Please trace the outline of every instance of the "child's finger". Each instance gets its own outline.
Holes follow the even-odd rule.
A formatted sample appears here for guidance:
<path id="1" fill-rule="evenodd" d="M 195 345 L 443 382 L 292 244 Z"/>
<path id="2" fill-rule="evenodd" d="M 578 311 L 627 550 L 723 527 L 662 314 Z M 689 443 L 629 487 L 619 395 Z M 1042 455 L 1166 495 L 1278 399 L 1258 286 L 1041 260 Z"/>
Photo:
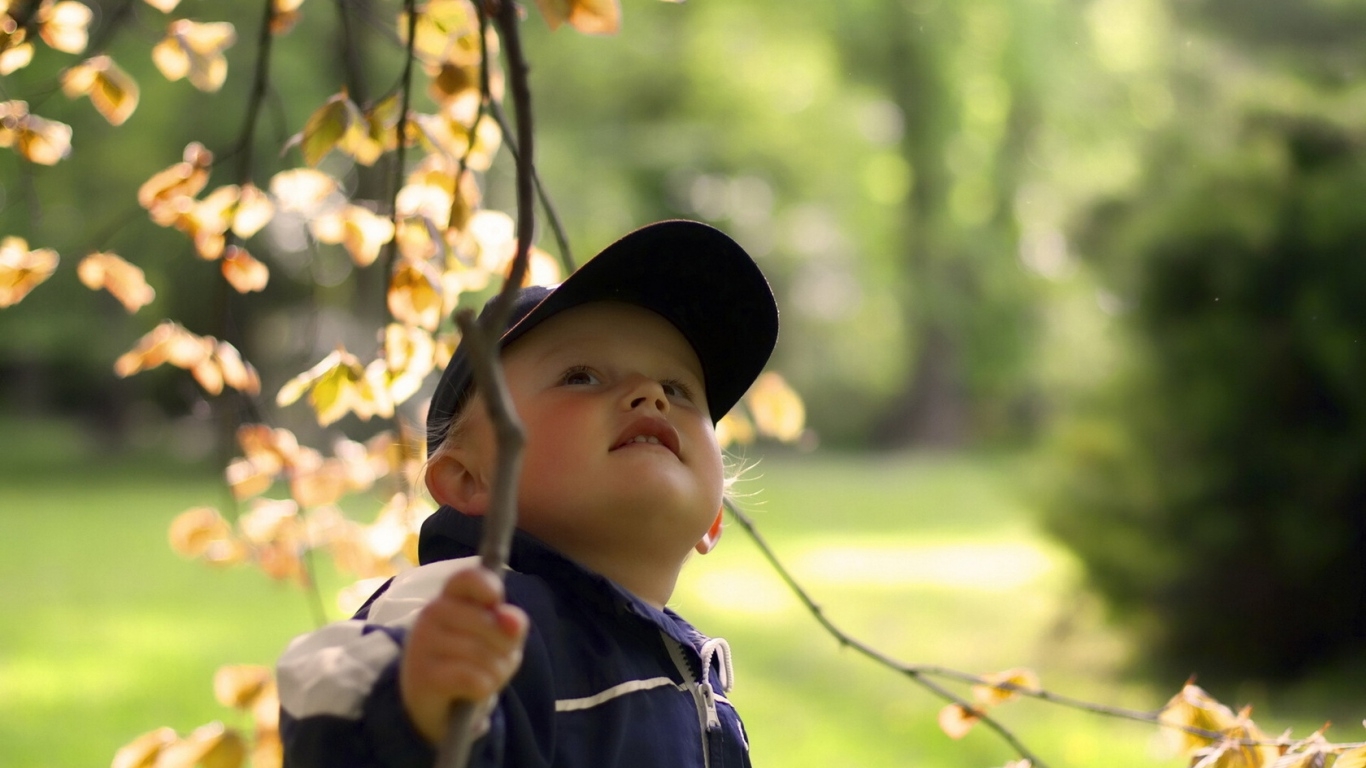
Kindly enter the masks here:
<path id="1" fill-rule="evenodd" d="M 529 628 L 530 621 L 525 612 L 517 606 L 510 604 L 503 604 L 495 609 L 493 615 L 500 630 L 513 640 L 520 643 L 525 637 Z"/>
<path id="2" fill-rule="evenodd" d="M 501 604 L 504 599 L 504 583 L 492 572 L 481 566 L 459 570 L 449 578 L 443 588 L 442 596 L 471 601 L 490 608 Z"/>

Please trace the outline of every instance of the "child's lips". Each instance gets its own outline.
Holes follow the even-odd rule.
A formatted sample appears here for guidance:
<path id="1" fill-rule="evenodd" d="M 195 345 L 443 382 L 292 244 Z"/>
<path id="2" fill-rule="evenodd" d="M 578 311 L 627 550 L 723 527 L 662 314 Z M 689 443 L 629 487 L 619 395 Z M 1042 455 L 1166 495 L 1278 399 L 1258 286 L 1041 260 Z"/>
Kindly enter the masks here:
<path id="1" fill-rule="evenodd" d="M 679 453 L 679 439 L 676 430 L 666 420 L 651 418 L 641 418 L 632 422 L 615 441 L 611 450 L 615 450 L 634 445 L 659 445 L 665 447 L 677 457 Z"/>

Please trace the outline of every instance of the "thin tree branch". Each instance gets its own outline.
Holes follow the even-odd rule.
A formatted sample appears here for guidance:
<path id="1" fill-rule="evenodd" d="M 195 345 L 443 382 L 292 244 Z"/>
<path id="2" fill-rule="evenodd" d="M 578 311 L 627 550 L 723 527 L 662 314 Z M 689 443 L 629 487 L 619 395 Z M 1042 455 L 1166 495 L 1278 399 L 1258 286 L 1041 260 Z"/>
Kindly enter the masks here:
<path id="1" fill-rule="evenodd" d="M 476 386 L 481 392 L 496 434 L 497 460 L 489 513 L 484 516 L 480 553 L 483 566 L 502 579 L 517 521 L 517 490 L 524 437 L 504 381 L 498 358 L 498 339 L 510 316 L 514 297 L 524 281 L 535 222 L 531 99 L 528 81 L 528 69 L 520 41 L 518 11 L 513 2 L 490 0 L 492 15 L 505 43 L 511 89 L 517 112 L 518 141 L 524 152 L 517 158 L 517 248 L 510 270 L 484 321 L 477 325 L 470 310 L 457 315 L 464 343 L 470 344 Z M 438 750 L 436 765 L 440 768 L 465 768 L 474 736 L 476 703 L 462 700 L 453 706 L 445 736 Z"/>
<path id="2" fill-rule="evenodd" d="M 841 644 L 852 648 L 882 664 L 905 674 L 919 684 L 942 698 L 963 708 L 977 716 L 982 723 L 994 731 L 1013 748 L 1020 757 L 1029 760 L 1033 768 L 1046 768 L 1046 764 L 1035 755 L 1008 729 L 983 711 L 929 679 L 926 672 L 916 667 L 903 664 L 845 633 L 826 616 L 823 610 L 800 585 L 777 557 L 774 551 L 758 531 L 753 521 L 738 508 L 729 498 L 724 503 L 726 510 L 747 532 L 765 558 L 792 592 L 822 626 Z"/>
<path id="3" fill-rule="evenodd" d="M 366 97 L 363 68 L 361 64 L 362 54 L 357 36 L 353 25 L 351 12 L 348 8 L 348 0 L 335 0 L 336 9 L 339 22 L 339 33 L 341 52 L 341 61 L 348 90 L 353 101 L 359 104 L 365 101 Z"/>
<path id="4" fill-rule="evenodd" d="M 394 226 L 394 235 L 385 246 L 386 275 L 392 275 L 397 262 L 399 221 L 397 207 L 397 198 L 402 185 L 405 170 L 407 142 L 406 137 L 409 120 L 412 90 L 412 74 L 416 55 L 415 50 L 417 17 L 416 0 L 405 0 L 403 5 L 407 21 L 407 41 L 404 67 L 401 79 L 401 91 L 402 95 L 399 119 L 395 128 L 397 143 L 389 201 L 391 220 Z"/>
<path id="5" fill-rule="evenodd" d="M 1151 724 L 1218 742 L 1233 741 L 1242 746 L 1284 746 L 1283 742 L 1246 739 L 1229 740 L 1228 734 L 1161 720 L 1162 710 L 1144 711 L 1095 703 L 1051 692 L 1045 689 L 989 680 L 981 676 L 937 665 L 907 664 L 886 655 L 843 631 L 828 618 L 821 607 L 797 581 L 758 531 L 754 522 L 731 501 L 726 499 L 725 508 L 749 535 L 765 558 L 789 589 L 823 628 L 842 645 L 851 647 L 882 665 L 901 673 L 940 696 L 965 707 L 1010 744 L 1022 758 L 1028 759 L 1037 768 L 1045 764 L 1032 755 L 1009 730 L 974 706 L 947 692 L 932 681 L 930 677 L 941 677 L 975 685 L 984 685 L 1089 713 Z M 1333 744 L 1334 748 L 1355 748 L 1359 744 Z"/>
<path id="6" fill-rule="evenodd" d="M 252 89 L 249 96 L 245 120 L 241 130 L 237 150 L 239 154 L 236 178 L 240 186 L 251 182 L 254 157 L 255 134 L 260 112 L 269 89 L 269 75 L 274 36 L 271 30 L 276 16 L 275 0 L 264 0 L 264 15 L 258 35 L 257 57 Z"/>
<path id="7" fill-rule="evenodd" d="M 562 262 L 567 274 L 573 272 L 576 268 L 565 229 L 554 205 L 543 185 L 538 174 L 533 166 L 532 176 L 537 194 L 556 240 Z M 492 115 L 499 125 L 504 137 L 504 143 L 515 160 L 519 160 L 520 156 L 517 144 L 511 141 L 510 135 L 512 131 L 506 116 L 498 102 L 490 100 L 489 107 Z"/>

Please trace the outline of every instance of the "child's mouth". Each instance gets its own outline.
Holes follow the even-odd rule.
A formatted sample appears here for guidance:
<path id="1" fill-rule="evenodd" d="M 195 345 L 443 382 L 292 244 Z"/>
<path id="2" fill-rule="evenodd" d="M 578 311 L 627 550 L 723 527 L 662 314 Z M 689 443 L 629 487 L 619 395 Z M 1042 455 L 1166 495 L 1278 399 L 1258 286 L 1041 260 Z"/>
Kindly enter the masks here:
<path id="1" fill-rule="evenodd" d="M 676 432 L 670 423 L 664 420 L 649 418 L 643 418 L 632 422 L 613 446 L 612 450 L 635 445 L 657 445 L 666 448 L 677 457 L 679 453 L 679 440 Z"/>

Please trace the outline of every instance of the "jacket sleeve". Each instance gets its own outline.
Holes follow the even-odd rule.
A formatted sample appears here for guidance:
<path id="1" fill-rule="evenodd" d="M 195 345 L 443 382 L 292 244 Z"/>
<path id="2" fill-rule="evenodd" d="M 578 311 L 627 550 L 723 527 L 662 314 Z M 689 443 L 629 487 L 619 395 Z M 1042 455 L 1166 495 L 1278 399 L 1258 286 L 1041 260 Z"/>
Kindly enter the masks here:
<path id="1" fill-rule="evenodd" d="M 431 768 L 435 752 L 410 722 L 399 693 L 398 673 L 403 644 L 418 613 L 439 591 L 451 574 L 478 561 L 468 558 L 435 563 L 403 573 L 355 619 L 334 623 L 292 641 L 276 664 L 281 707 L 281 734 L 286 768 L 322 768 L 326 766 L 354 766 L 358 768 Z"/>

